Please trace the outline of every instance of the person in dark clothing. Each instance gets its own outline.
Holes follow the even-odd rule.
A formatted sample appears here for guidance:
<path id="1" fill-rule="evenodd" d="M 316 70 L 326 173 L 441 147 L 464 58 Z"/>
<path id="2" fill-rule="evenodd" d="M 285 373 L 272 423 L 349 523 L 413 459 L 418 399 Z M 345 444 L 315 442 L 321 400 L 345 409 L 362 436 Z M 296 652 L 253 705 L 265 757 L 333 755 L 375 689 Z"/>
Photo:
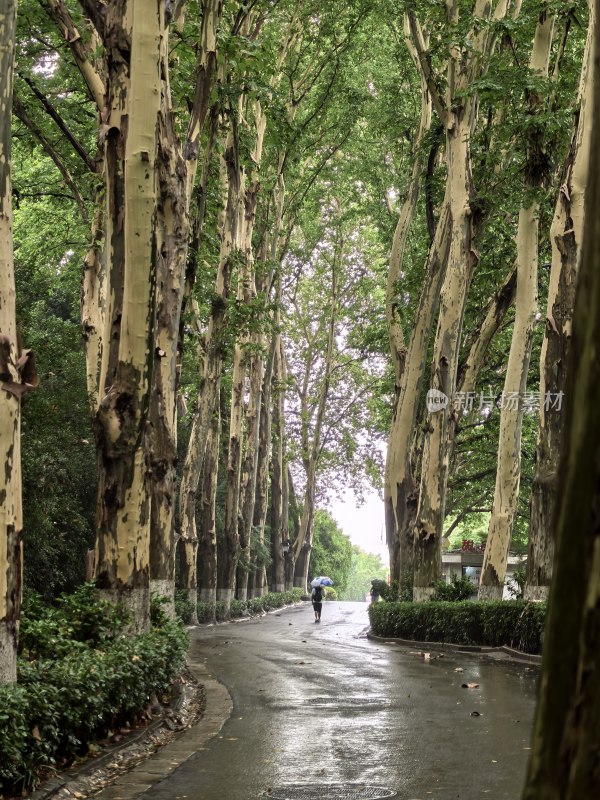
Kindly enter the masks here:
<path id="1" fill-rule="evenodd" d="M 323 597 L 323 591 L 324 591 L 322 586 L 313 587 L 311 594 L 311 599 L 315 616 L 315 623 L 319 623 L 321 620 L 321 616 Z"/>

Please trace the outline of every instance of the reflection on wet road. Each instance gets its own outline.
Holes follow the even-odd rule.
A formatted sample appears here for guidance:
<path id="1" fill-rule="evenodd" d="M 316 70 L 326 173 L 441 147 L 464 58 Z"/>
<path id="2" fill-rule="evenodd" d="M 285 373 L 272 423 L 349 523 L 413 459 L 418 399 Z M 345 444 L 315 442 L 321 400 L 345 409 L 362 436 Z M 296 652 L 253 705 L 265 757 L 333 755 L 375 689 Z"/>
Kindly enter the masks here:
<path id="1" fill-rule="evenodd" d="M 389 787 L 408 800 L 442 798 L 516 800 L 520 795 L 529 747 L 537 671 L 526 667 L 489 662 L 472 655 L 450 654 L 429 661 L 396 646 L 374 643 L 363 636 L 368 623 L 365 603 L 329 603 L 324 606 L 322 624 L 314 624 L 310 605 L 286 610 L 255 621 L 197 629 L 192 633 L 196 658 L 205 661 L 211 673 L 228 687 L 234 701 L 234 712 L 218 737 L 145 795 L 151 800 L 251 800 L 272 787 L 290 783 L 328 784 L 361 782 Z M 461 688 L 463 683 L 479 683 L 476 689 Z"/>

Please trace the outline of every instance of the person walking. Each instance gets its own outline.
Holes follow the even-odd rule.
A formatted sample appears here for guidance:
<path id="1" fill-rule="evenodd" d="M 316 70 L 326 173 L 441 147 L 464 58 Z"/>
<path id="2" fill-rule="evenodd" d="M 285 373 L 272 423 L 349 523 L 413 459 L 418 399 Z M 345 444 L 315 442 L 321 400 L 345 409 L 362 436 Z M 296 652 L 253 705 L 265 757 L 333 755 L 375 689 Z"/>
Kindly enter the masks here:
<path id="1" fill-rule="evenodd" d="M 312 588 L 311 597 L 313 608 L 315 615 L 315 623 L 320 623 L 321 619 L 321 615 L 323 598 L 323 587 L 319 585 Z"/>

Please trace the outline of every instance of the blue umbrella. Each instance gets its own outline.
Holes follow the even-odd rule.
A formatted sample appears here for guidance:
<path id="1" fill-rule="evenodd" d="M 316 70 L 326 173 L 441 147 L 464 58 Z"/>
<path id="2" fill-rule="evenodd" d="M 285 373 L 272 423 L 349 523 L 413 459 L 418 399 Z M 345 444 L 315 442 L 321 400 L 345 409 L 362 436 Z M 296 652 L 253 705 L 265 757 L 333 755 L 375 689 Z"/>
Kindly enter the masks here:
<path id="1" fill-rule="evenodd" d="M 326 576 L 318 576 L 311 581 L 311 587 L 324 586 L 333 586 L 333 580 Z"/>

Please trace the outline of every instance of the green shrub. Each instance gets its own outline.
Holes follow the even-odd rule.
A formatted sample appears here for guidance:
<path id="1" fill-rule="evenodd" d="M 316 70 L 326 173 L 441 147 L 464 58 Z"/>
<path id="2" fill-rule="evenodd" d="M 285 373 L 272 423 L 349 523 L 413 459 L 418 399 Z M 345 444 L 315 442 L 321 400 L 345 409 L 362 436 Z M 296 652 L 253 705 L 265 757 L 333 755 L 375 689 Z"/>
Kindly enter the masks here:
<path id="1" fill-rule="evenodd" d="M 78 588 L 72 595 L 63 594 L 51 605 L 46 604 L 38 594 L 29 592 L 24 601 L 21 615 L 19 639 L 19 654 L 31 660 L 49 658 L 60 658 L 82 648 L 99 646 L 103 643 L 113 640 L 120 632 L 128 620 L 128 616 L 121 608 L 100 597 L 92 582 Z"/>
<path id="2" fill-rule="evenodd" d="M 477 587 L 468 577 L 453 575 L 449 584 L 441 580 L 437 584 L 432 600 L 437 601 L 444 601 L 455 602 L 470 599 L 477 591 Z"/>
<path id="3" fill-rule="evenodd" d="M 215 605 L 200 600 L 197 604 L 197 618 L 199 623 L 210 623 L 215 621 L 216 617 L 215 609 Z"/>
<path id="4" fill-rule="evenodd" d="M 541 653 L 545 613 L 545 604 L 528 604 L 521 601 L 474 602 L 467 601 L 449 602 L 427 601 L 423 603 L 379 603 L 368 606 L 372 630 L 375 635 L 428 642 L 443 642 L 461 645 L 492 646 L 510 646 L 528 653 Z"/>
<path id="5" fill-rule="evenodd" d="M 230 606 L 229 618 L 238 618 L 250 615 L 259 615 L 267 611 L 283 607 L 300 601 L 302 596 L 302 589 L 295 588 L 290 591 L 284 592 L 270 592 L 261 597 L 254 598 L 244 601 L 233 599 Z M 227 617 L 224 603 L 219 601 L 214 605 L 200 601 L 197 605 L 197 614 L 198 622 L 206 624 L 215 621 L 224 621 Z M 191 617 L 191 609 L 188 617 L 186 604 L 177 600 L 178 592 L 176 598 L 176 612 L 178 617 L 187 623 Z"/>
<path id="6" fill-rule="evenodd" d="M 324 587 L 324 601 L 336 601 L 338 598 L 336 590 L 332 587 Z"/>
<path id="7" fill-rule="evenodd" d="M 247 601 L 248 609 L 251 615 L 259 615 L 264 613 L 263 597 L 255 597 L 257 598 L 252 598 Z"/>
<path id="8" fill-rule="evenodd" d="M 243 601 L 234 599 L 231 601 L 230 612 L 230 616 L 235 618 L 236 617 L 241 617 L 245 616 L 249 613 L 248 609 L 248 605 L 246 601 Z"/>
<path id="9" fill-rule="evenodd" d="M 169 620 L 154 607 L 153 617 L 160 621 L 146 633 L 136 636 L 124 636 L 122 630 L 125 618 L 120 610 L 101 600 L 90 586 L 80 589 L 70 598 L 62 597 L 57 607 L 45 607 L 35 598 L 27 605 L 25 646 L 18 664 L 18 684 L 0 687 L 0 793 L 27 790 L 34 784 L 40 770 L 70 764 L 76 756 L 86 752 L 90 742 L 105 736 L 110 730 L 134 720 L 141 712 L 153 694 L 163 695 L 183 665 L 188 643 L 187 634 L 181 623 Z M 39 620 L 33 617 L 34 610 L 39 614 Z"/>
<path id="10" fill-rule="evenodd" d="M 190 624 L 192 620 L 194 607 L 192 602 L 191 602 L 187 591 L 179 588 L 175 593 L 175 612 L 177 617 L 185 624 Z"/>

